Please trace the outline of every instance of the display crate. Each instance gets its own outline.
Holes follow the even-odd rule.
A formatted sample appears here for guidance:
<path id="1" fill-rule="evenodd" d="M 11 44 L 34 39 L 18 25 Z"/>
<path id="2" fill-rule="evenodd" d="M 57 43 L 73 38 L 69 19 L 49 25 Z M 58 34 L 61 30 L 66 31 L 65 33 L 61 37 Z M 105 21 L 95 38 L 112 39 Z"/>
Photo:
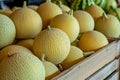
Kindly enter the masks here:
<path id="1" fill-rule="evenodd" d="M 60 74 L 52 79 L 53 80 L 111 80 L 109 76 L 115 71 L 119 69 L 119 59 L 120 51 L 119 46 L 120 48 L 120 41 L 118 40 L 116 40 L 112 42 L 104 47 L 100 49 L 90 56 L 86 58 L 82 61 L 74 65 L 68 69 L 64 71 Z M 118 79 L 113 77 L 118 77 L 118 73 L 117 73 L 115 74 L 111 77 L 112 78 L 115 80 L 120 80 Z"/>

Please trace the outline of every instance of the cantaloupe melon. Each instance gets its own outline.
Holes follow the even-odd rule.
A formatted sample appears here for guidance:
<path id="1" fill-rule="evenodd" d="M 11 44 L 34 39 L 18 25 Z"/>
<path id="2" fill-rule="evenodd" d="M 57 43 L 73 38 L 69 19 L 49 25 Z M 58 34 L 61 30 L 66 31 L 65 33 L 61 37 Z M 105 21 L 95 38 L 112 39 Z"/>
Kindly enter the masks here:
<path id="1" fill-rule="evenodd" d="M 23 8 L 18 9 L 13 12 L 10 16 L 10 17 L 13 21 L 15 25 L 16 29 L 16 38 L 20 39 L 24 39 L 33 38 L 37 36 L 41 30 L 42 28 L 42 20 L 39 14 L 35 11 L 29 8 L 28 9 L 26 5 L 24 5 Z"/>
<path id="2" fill-rule="evenodd" d="M 60 63 L 68 56 L 70 49 L 70 42 L 69 38 L 65 32 L 57 28 L 48 28 L 50 29 L 46 29 L 41 32 L 40 33 L 34 40 L 33 45 L 33 51 L 37 57 L 41 58 L 41 55 L 44 53 L 46 57 L 44 58 L 47 60 L 55 64 L 59 64 Z"/>
<path id="3" fill-rule="evenodd" d="M 28 53 L 33 54 L 30 50 L 22 46 L 16 45 L 11 45 L 4 47 L 0 52 L 0 61 L 2 61 L 8 54 L 15 53 L 13 54 L 18 53 Z"/>
<path id="4" fill-rule="evenodd" d="M 26 39 L 24 40 L 20 40 L 15 43 L 16 45 L 20 45 L 25 47 L 32 51 L 32 48 L 34 39 Z"/>
<path id="5" fill-rule="evenodd" d="M 38 7 L 37 5 L 28 5 L 28 8 L 30 8 L 36 11 Z"/>
<path id="6" fill-rule="evenodd" d="M 61 73 L 57 66 L 51 62 L 44 59 L 45 57 L 44 53 L 42 56 L 42 59 L 41 60 L 45 68 L 45 73 L 46 71 L 45 76 L 45 80 L 50 80 L 54 77 Z"/>
<path id="7" fill-rule="evenodd" d="M 108 44 L 108 40 L 106 36 L 102 33 L 98 31 L 87 31 L 89 32 L 85 32 L 82 34 L 81 35 L 78 45 L 78 46 L 81 50 L 85 52 L 90 51 L 94 51 L 99 49 L 107 45 Z"/>
<path id="8" fill-rule="evenodd" d="M 27 53 L 21 53 L 11 54 L 7 54 L 9 55 L 5 57 L 7 58 L 4 58 L 0 64 L 0 80 L 45 80 L 45 69 L 43 64 L 42 63 L 37 57 L 33 55 L 28 52 L 29 53 L 25 52 Z"/>
<path id="9" fill-rule="evenodd" d="M 101 17 L 104 12 L 104 11 L 100 6 L 92 4 L 92 5 L 89 6 L 84 10 L 87 11 L 94 19 L 95 22 L 99 17 Z"/>
<path id="10" fill-rule="evenodd" d="M 57 4 L 53 3 L 49 0 L 45 0 L 47 1 L 39 5 L 37 11 L 41 17 L 43 22 L 43 28 L 46 28 L 49 24 L 52 18 L 56 16 L 57 15 L 62 14 L 62 10 L 60 8 Z"/>
<path id="11" fill-rule="evenodd" d="M 109 14 L 108 15 L 104 14 L 103 15 L 103 16 L 98 19 L 95 24 L 95 30 L 102 32 L 106 37 L 116 37 L 114 38 L 119 37 L 120 37 L 120 23 L 118 19 L 116 19 L 118 18 L 114 16 Z"/>
<path id="12" fill-rule="evenodd" d="M 2 14 L 0 14 L 0 49 L 10 44 L 15 40 L 16 32 L 15 26 L 12 20 L 8 17 Z"/>
<path id="13" fill-rule="evenodd" d="M 93 31 L 94 29 L 94 20 L 92 16 L 87 12 L 82 10 L 77 10 L 73 12 L 73 16 L 76 18 L 79 23 L 80 27 L 80 33 L 86 32 L 89 31 Z"/>
<path id="14" fill-rule="evenodd" d="M 0 10 L 0 14 L 4 14 L 4 15 L 8 16 L 13 12 L 10 10 Z"/>
<path id="15" fill-rule="evenodd" d="M 78 36 L 80 32 L 80 26 L 77 20 L 72 14 L 73 13 L 69 14 L 61 14 L 54 17 L 50 22 L 50 26 L 53 27 L 58 28 L 62 30 L 68 35 L 71 42 L 73 42 Z"/>
<path id="16" fill-rule="evenodd" d="M 69 68 L 75 64 L 79 62 L 84 59 L 83 51 L 77 47 L 75 46 L 71 46 L 69 54 L 65 60 L 61 63 L 61 65 L 64 71 L 65 70 Z"/>

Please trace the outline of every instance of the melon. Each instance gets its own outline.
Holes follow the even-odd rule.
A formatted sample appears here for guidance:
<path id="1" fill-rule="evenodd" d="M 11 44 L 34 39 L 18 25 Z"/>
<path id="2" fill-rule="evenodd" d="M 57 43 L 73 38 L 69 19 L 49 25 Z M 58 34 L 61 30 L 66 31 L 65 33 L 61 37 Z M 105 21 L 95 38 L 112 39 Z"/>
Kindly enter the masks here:
<path id="1" fill-rule="evenodd" d="M 28 53 L 33 54 L 30 50 L 22 46 L 16 45 L 10 45 L 8 46 L 7 46 L 2 49 L 1 48 L 0 55 L 0 63 L 8 54 L 15 53 L 13 54 L 18 53 Z"/>
<path id="2" fill-rule="evenodd" d="M 50 22 L 50 26 L 53 27 L 58 28 L 64 31 L 68 36 L 71 42 L 73 42 L 75 39 L 76 41 L 76 39 L 78 36 L 80 32 L 80 26 L 77 20 L 72 14 L 72 12 L 69 13 L 71 14 L 61 14 L 54 17 Z"/>
<path id="3" fill-rule="evenodd" d="M 60 72 L 60 71 L 56 65 L 51 62 L 44 59 L 45 57 L 45 55 L 43 53 L 41 60 L 45 68 L 45 72 L 46 72 L 45 76 L 45 80 L 51 80 L 51 79 L 61 73 Z"/>
<path id="4" fill-rule="evenodd" d="M 85 32 L 82 34 L 81 35 L 80 39 L 78 43 L 78 47 L 83 51 L 85 52 L 90 51 L 95 51 L 105 46 L 109 43 L 107 37 L 102 33 L 98 31 L 87 31 L 89 32 Z"/>
<path id="5" fill-rule="evenodd" d="M 8 17 L 6 15 L 0 14 L 0 49 L 10 44 L 15 40 L 16 32 L 15 26 L 12 20 Z"/>
<path id="6" fill-rule="evenodd" d="M 14 11 L 8 10 L 0 10 L 0 14 L 4 14 L 4 15 L 8 16 Z"/>
<path id="7" fill-rule="evenodd" d="M 68 56 L 70 49 L 70 42 L 69 38 L 65 32 L 57 28 L 52 28 L 48 27 L 50 28 L 44 30 L 41 32 L 40 33 L 34 40 L 33 45 L 33 51 L 37 57 L 41 58 L 42 54 L 44 53 L 46 57 L 45 58 L 46 60 L 51 62 L 55 64 L 59 64 L 60 63 Z"/>
<path id="8" fill-rule="evenodd" d="M 28 8 L 30 8 L 36 11 L 38 7 L 37 5 L 28 5 Z"/>
<path id="9" fill-rule="evenodd" d="M 63 13 L 66 13 L 70 11 L 70 7 L 69 7 L 66 5 L 61 2 L 63 1 L 57 1 L 56 5 L 58 2 L 58 4 L 61 9 Z"/>
<path id="10" fill-rule="evenodd" d="M 28 9 L 25 3 L 24 4 L 23 8 L 22 8 L 15 10 L 11 15 L 10 13 L 10 17 L 13 21 L 15 25 L 16 29 L 16 38 L 19 39 L 25 39 L 34 38 L 38 35 L 42 28 L 42 20 L 39 14 L 35 11 L 29 8 Z"/>
<path id="11" fill-rule="evenodd" d="M 60 7 L 63 13 L 66 13 L 70 11 L 70 9 L 67 5 L 61 4 Z"/>
<path id="12" fill-rule="evenodd" d="M 71 46 L 69 54 L 65 60 L 61 63 L 61 65 L 63 69 L 64 70 L 65 70 L 69 68 L 79 62 L 84 59 L 83 51 L 77 47 L 75 46 Z"/>
<path id="13" fill-rule="evenodd" d="M 73 16 L 76 18 L 79 23 L 80 27 L 80 33 L 86 32 L 89 31 L 93 31 L 94 29 L 94 20 L 92 16 L 87 12 L 82 10 L 77 10 L 73 12 Z"/>
<path id="14" fill-rule="evenodd" d="M 15 43 L 16 45 L 20 45 L 25 47 L 32 51 L 32 48 L 34 39 L 23 39 L 25 40 L 20 40 Z"/>
<path id="15" fill-rule="evenodd" d="M 116 38 L 120 36 L 120 23 L 118 19 L 116 19 L 118 18 L 114 16 L 109 14 L 107 16 L 104 12 L 103 16 L 98 19 L 95 24 L 95 30 L 96 30 L 103 33 L 106 37 L 110 38 L 114 37 L 112 38 Z"/>
<path id="16" fill-rule="evenodd" d="M 101 17 L 104 12 L 104 11 L 100 6 L 93 4 L 89 6 L 84 10 L 87 11 L 93 18 L 95 22 L 99 17 Z"/>
<path id="17" fill-rule="evenodd" d="M 7 55 L 1 62 L 0 65 L 0 80 L 9 80 L 7 79 L 12 80 L 45 80 L 45 70 L 44 66 L 40 60 L 35 56 L 29 53 L 29 52 L 24 53 L 20 52 L 22 53 L 11 54 L 13 53 Z"/>
<path id="18" fill-rule="evenodd" d="M 61 9 L 57 4 L 53 3 L 49 0 L 45 0 L 47 1 L 43 3 L 38 6 L 37 11 L 41 17 L 43 22 L 43 28 L 46 28 L 49 24 L 52 18 L 56 16 L 57 15 L 62 14 L 62 10 Z"/>

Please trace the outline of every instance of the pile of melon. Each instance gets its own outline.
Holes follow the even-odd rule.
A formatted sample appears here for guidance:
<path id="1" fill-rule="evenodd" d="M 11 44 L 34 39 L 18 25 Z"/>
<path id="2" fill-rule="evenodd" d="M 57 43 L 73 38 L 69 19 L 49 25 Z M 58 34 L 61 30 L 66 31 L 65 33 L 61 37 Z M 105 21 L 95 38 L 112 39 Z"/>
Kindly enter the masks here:
<path id="1" fill-rule="evenodd" d="M 23 7 L 15 8 L 13 11 L 11 10 L 6 11 L 10 14 L 8 14 L 7 13 L 1 10 L 0 15 L 0 80 L 50 80 L 54 77 L 58 75 L 63 71 L 69 68 L 85 59 L 87 57 L 93 54 L 98 50 L 105 47 L 106 46 L 110 43 L 109 39 L 114 38 L 119 38 L 120 34 L 120 23 L 118 19 L 114 16 L 113 15 L 107 14 L 98 6 L 94 4 L 89 6 L 84 10 L 76 10 L 74 11 L 67 6 L 63 5 L 65 7 L 62 7 L 54 3 L 50 2 L 50 0 L 46 0 L 48 1 L 42 3 L 38 6 L 33 5 L 29 5 L 27 6 L 26 2 L 24 2 Z"/>

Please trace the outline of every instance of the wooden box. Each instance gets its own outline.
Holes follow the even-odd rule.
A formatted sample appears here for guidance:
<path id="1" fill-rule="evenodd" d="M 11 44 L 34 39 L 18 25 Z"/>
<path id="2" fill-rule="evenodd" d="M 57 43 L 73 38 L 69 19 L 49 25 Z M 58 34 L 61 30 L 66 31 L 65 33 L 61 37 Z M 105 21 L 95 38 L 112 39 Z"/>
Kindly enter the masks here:
<path id="1" fill-rule="evenodd" d="M 119 55 L 120 51 L 120 48 L 119 50 L 120 45 L 120 41 L 118 40 L 111 42 L 110 44 L 101 49 L 97 51 L 93 54 L 82 61 L 74 65 L 68 69 L 64 71 L 60 74 L 52 79 L 53 80 L 120 80 L 118 79 L 119 75 L 118 76 L 119 72 L 114 73 L 116 72 L 114 71 L 118 71 L 119 65 L 119 58 L 118 60 L 120 53 Z"/>

